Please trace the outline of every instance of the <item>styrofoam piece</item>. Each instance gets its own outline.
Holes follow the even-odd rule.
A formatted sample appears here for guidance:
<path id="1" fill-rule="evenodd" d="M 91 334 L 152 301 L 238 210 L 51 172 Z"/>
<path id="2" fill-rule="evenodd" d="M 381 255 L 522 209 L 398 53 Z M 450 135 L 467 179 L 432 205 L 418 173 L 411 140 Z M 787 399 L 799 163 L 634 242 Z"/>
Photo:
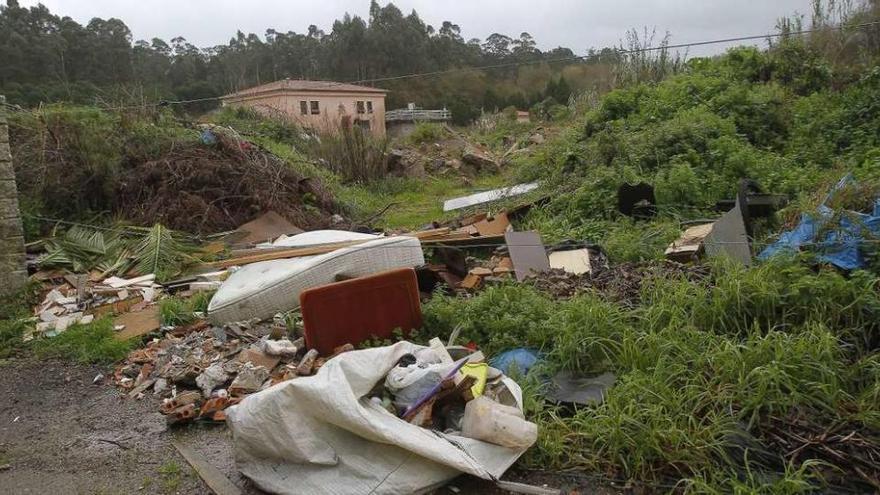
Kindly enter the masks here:
<path id="1" fill-rule="evenodd" d="M 478 193 L 444 201 L 444 211 L 449 211 L 489 202 L 508 197 L 524 194 L 538 188 L 539 183 L 535 182 L 531 183 L 525 183 L 512 186 Z"/>
<path id="2" fill-rule="evenodd" d="M 400 236 L 377 239 L 317 256 L 267 261 L 246 265 L 229 276 L 211 300 L 208 309 L 209 319 L 216 324 L 246 320 L 253 318 L 266 319 L 277 313 L 296 309 L 299 304 L 299 295 L 303 290 L 335 282 L 338 276 L 358 277 L 396 268 L 413 267 L 424 264 L 424 257 L 419 240 L 411 237 Z"/>
<path id="3" fill-rule="evenodd" d="M 589 253 L 589 249 L 575 249 L 577 250 L 555 251 L 549 254 L 549 259 L 550 267 L 556 269 L 562 269 L 569 273 L 579 275 L 590 272 L 591 268 Z"/>
<path id="4" fill-rule="evenodd" d="M 372 240 L 382 237 L 381 235 L 360 233 L 356 232 L 336 230 L 318 230 L 305 232 L 291 236 L 281 236 L 267 247 L 305 247 L 336 243 L 341 242 L 363 240 Z"/>

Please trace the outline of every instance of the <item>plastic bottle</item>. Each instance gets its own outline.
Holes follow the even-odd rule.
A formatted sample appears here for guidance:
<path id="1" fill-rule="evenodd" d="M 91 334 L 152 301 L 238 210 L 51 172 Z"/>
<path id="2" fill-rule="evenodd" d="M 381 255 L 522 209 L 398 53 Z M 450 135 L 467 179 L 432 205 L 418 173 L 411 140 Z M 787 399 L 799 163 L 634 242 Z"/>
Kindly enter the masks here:
<path id="1" fill-rule="evenodd" d="M 532 445 L 537 439 L 537 425 L 524 419 L 522 412 L 517 408 L 503 405 L 484 396 L 480 396 L 467 403 L 462 424 L 462 432 L 464 436 L 511 448 L 526 448 Z"/>

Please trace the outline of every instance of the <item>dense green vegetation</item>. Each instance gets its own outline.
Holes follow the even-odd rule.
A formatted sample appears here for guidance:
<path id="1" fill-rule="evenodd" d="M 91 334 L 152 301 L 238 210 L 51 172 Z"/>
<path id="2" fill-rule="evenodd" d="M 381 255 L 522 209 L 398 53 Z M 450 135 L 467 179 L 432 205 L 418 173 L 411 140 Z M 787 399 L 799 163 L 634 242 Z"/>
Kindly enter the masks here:
<path id="1" fill-rule="evenodd" d="M 542 178 L 559 191 L 549 208 L 534 210 L 525 223 L 552 238 L 586 238 L 605 243 L 617 260 L 636 260 L 656 255 L 675 233 L 668 222 L 709 216 L 716 201 L 734 196 L 740 178 L 753 178 L 767 191 L 790 196 L 795 202 L 792 212 L 816 207 L 828 189 L 849 171 L 865 185 L 861 200 L 871 202 L 870 192 L 880 177 L 880 69 L 868 57 L 858 71 L 851 66 L 839 71 L 811 43 L 793 38 L 766 52 L 751 48 L 738 48 L 717 59 L 693 59 L 682 72 L 656 84 L 642 83 L 611 91 L 533 157 L 538 165 L 521 169 L 525 179 Z M 612 198 L 621 183 L 645 181 L 655 186 L 660 217 L 647 226 L 621 220 Z M 651 245 L 650 253 L 637 247 Z"/>
<path id="2" fill-rule="evenodd" d="M 826 436 L 841 431 L 863 441 L 849 455 L 877 448 L 880 437 L 878 390 L 880 279 L 877 264 L 849 273 L 821 265 L 808 253 L 798 257 L 776 259 L 747 268 L 722 259 L 710 262 L 711 274 L 702 283 L 659 274 L 643 285 L 636 305 L 624 305 L 600 291 L 591 291 L 561 302 L 531 288 L 513 284 L 488 288 L 472 299 L 437 296 L 425 307 L 428 333 L 446 334 L 459 325 L 463 339 L 476 341 L 490 354 L 517 346 L 541 350 L 544 363 L 525 377 L 528 410 L 540 423 L 539 445 L 528 452 L 524 464 L 538 469 L 583 469 L 601 479 L 621 479 L 662 491 L 675 488 L 698 493 L 802 493 L 844 486 L 867 492 L 876 489 L 866 477 L 853 474 L 854 457 L 837 457 L 822 448 Z M 677 74 L 658 83 L 637 83 L 612 91 L 562 125 L 553 139 L 519 162 L 521 179 L 544 179 L 552 198 L 547 206 L 533 209 L 520 227 L 539 230 L 547 242 L 568 237 L 600 242 L 613 262 L 658 259 L 684 220 L 717 216 L 710 207 L 718 200 L 733 197 L 739 178 L 755 178 L 767 191 L 788 195 L 792 205 L 758 229 L 755 248 L 822 202 L 830 187 L 850 171 L 860 183 L 833 200 L 832 207 L 867 211 L 880 193 L 880 79 L 875 31 L 860 44 L 828 55 L 836 37 L 787 38 L 768 51 L 739 47 L 718 58 L 690 60 Z M 571 409 L 549 405 L 541 399 L 544 377 L 560 369 L 587 373 L 614 372 L 618 380 L 600 406 Z M 619 184 L 640 181 L 655 184 L 660 213 L 651 221 L 634 221 L 617 213 L 614 198 Z M 815 442 L 805 447 L 782 440 L 790 433 Z M 517 129 L 507 126 L 486 135 L 491 141 Z M 865 243 L 862 251 L 876 259 L 877 243 Z"/>
<path id="3" fill-rule="evenodd" d="M 516 285 L 489 288 L 471 300 L 436 296 L 426 307 L 427 333 L 445 335 L 458 325 L 463 339 L 478 342 L 490 354 L 513 347 L 529 346 L 545 353 L 544 364 L 526 378 L 529 414 L 541 425 L 538 445 L 527 453 L 525 465 L 541 469 L 583 469 L 615 479 L 632 479 L 652 486 L 663 481 L 696 491 L 758 490 L 775 493 L 793 493 L 812 490 L 819 480 L 845 485 L 853 482 L 807 455 L 794 460 L 772 440 L 775 426 L 806 417 L 821 430 L 839 427 L 877 441 L 880 426 L 877 393 L 880 381 L 877 371 L 880 306 L 877 275 L 861 271 L 848 277 L 826 267 L 815 272 L 801 260 L 784 260 L 749 269 L 718 262 L 706 284 L 659 276 L 643 287 L 640 304 L 630 310 L 595 293 L 587 293 L 568 301 L 554 301 L 532 289 Z M 571 370 L 592 374 L 611 370 L 619 378 L 602 405 L 572 410 L 550 406 L 541 399 L 543 375 L 558 370 Z"/>

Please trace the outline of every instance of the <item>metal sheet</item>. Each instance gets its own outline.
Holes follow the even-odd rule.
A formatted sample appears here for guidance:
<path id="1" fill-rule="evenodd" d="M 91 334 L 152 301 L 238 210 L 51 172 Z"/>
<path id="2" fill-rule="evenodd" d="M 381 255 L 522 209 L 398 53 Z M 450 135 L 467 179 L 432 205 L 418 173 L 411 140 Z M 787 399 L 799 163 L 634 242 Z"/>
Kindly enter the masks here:
<path id="1" fill-rule="evenodd" d="M 704 239 L 704 246 L 707 256 L 713 256 L 724 255 L 732 259 L 740 261 L 747 266 L 751 266 L 752 256 L 749 241 L 741 209 L 741 205 L 737 203 L 735 207 L 725 214 L 717 221 L 713 225 L 711 233 Z"/>
<path id="2" fill-rule="evenodd" d="M 511 197 L 527 193 L 538 188 L 539 183 L 533 182 L 487 191 L 444 201 L 444 211 L 450 211 L 489 202 L 508 197 Z"/>
<path id="3" fill-rule="evenodd" d="M 531 274 L 543 272 L 550 269 L 549 260 L 539 234 L 536 232 L 506 232 L 505 238 L 514 267 L 517 280 L 521 281 Z"/>

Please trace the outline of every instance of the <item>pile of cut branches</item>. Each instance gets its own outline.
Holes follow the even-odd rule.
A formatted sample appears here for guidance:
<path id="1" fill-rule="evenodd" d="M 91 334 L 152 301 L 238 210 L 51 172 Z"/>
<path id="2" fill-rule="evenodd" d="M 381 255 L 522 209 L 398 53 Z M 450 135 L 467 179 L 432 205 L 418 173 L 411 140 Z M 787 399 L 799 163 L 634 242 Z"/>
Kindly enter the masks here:
<path id="1" fill-rule="evenodd" d="M 117 189 L 117 211 L 124 211 L 126 218 L 136 223 L 160 222 L 176 230 L 198 233 L 216 232 L 233 229 L 265 211 L 273 210 L 302 228 L 315 228 L 326 226 L 335 207 L 335 201 L 319 180 L 303 177 L 280 158 L 259 148 L 251 143 L 218 134 L 216 146 L 190 145 L 173 151 L 158 159 L 137 164 L 121 179 Z"/>

